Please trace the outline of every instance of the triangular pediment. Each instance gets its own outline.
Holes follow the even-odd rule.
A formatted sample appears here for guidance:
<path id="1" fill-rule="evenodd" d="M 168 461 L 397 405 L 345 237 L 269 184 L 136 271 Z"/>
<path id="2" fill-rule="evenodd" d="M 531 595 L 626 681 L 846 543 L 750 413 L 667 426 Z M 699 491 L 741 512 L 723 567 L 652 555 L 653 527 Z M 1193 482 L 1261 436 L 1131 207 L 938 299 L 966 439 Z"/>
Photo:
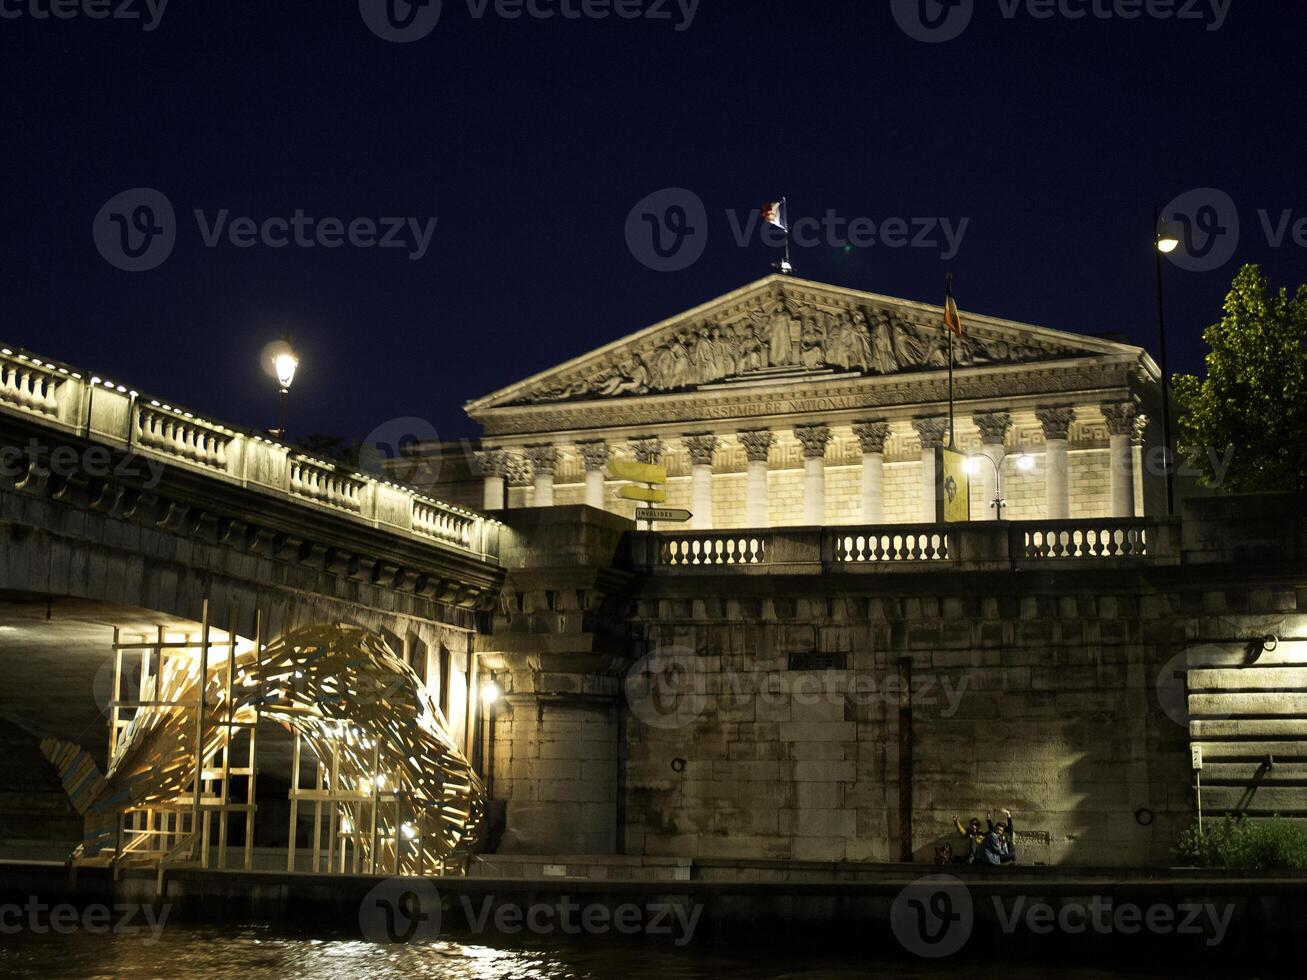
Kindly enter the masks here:
<path id="1" fill-rule="evenodd" d="M 557 403 L 571 403 L 839 378 L 876 377 L 947 369 L 949 341 L 940 307 L 777 275 L 773 275 L 473 402 L 466 407 L 473 417 L 500 408 Z M 1147 357 L 1139 347 L 963 311 L 964 336 L 954 339 L 953 364 L 961 369 L 1116 355 Z"/>

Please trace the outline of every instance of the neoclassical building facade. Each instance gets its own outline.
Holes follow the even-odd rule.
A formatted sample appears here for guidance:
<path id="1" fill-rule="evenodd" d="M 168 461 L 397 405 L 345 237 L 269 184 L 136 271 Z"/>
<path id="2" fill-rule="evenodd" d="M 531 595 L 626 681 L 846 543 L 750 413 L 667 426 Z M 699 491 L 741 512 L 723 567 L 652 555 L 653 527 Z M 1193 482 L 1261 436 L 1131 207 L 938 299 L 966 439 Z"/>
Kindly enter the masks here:
<path id="1" fill-rule="evenodd" d="M 582 503 L 630 517 L 636 505 L 618 498 L 606 465 L 615 456 L 666 465 L 668 506 L 689 509 L 692 529 L 921 523 L 935 521 L 935 448 L 948 440 L 948 343 L 941 308 L 776 274 L 469 403 L 467 414 L 483 428 L 479 444 L 423 446 L 423 457 L 440 454 L 440 465 L 407 475 L 442 498 L 489 510 Z M 1155 511 L 1160 489 L 1145 473 L 1161 441 L 1152 407 L 1158 399 L 1158 368 L 1142 347 L 964 312 L 964 334 L 954 345 L 955 428 L 957 448 L 980 457 L 972 468 L 971 519 L 993 519 L 996 471 L 1011 520 L 1138 516 Z"/>

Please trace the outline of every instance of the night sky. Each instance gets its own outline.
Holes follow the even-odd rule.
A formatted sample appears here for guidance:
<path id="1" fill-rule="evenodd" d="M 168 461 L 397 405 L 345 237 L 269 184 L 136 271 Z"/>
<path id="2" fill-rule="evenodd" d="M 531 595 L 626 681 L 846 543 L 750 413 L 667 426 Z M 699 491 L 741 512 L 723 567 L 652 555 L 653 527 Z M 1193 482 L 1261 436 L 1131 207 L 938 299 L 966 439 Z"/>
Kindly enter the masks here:
<path id="1" fill-rule="evenodd" d="M 359 439 L 394 417 L 421 416 L 445 439 L 473 434 L 463 403 L 768 274 L 779 253 L 758 240 L 739 246 L 729 218 L 787 194 L 792 222 L 805 216 L 969 220 L 957 254 L 946 260 L 947 246 L 842 248 L 831 242 L 793 251 L 802 277 L 939 304 L 949 270 L 962 308 L 1087 333 L 1119 332 L 1157 352 L 1152 210 L 1195 188 L 1217 188 L 1234 200 L 1242 230 L 1233 257 L 1213 270 L 1165 269 L 1173 371 L 1201 367 L 1201 330 L 1214 320 L 1240 261 L 1259 261 L 1280 285 L 1307 282 L 1306 251 L 1289 230 L 1278 248 L 1268 242 L 1258 210 L 1305 219 L 1303 3 L 1233 0 L 1222 23 L 1210 0 L 1193 4 L 1194 19 L 1037 17 L 1015 0 L 976 0 L 970 25 L 948 43 L 921 43 L 898 26 L 888 0 L 701 0 L 691 23 L 673 0 L 666 20 L 475 18 L 465 0 L 445 0 L 439 25 L 421 41 L 390 44 L 368 29 L 357 0 L 172 0 L 152 31 L 141 20 L 35 19 L 51 0 L 0 0 L 0 55 L 5 140 L 1 339 L 232 422 L 261 427 L 276 425 L 276 388 L 257 363 L 263 346 L 289 329 L 304 362 L 291 399 L 291 436 L 324 432 Z M 206 247 L 194 210 L 253 218 L 438 218 L 428 253 L 414 262 L 411 248 Z M 122 191 L 145 187 L 161 191 L 177 211 L 176 250 L 152 271 L 121 272 L 98 251 L 92 228 L 103 206 Z M 627 246 L 627 217 L 640 199 L 669 186 L 691 190 L 707 207 L 707 250 L 686 270 L 666 273 L 645 267 Z M 127 8 L 150 20 L 145 0 Z M 656 0 L 629 0 L 646 13 Z"/>

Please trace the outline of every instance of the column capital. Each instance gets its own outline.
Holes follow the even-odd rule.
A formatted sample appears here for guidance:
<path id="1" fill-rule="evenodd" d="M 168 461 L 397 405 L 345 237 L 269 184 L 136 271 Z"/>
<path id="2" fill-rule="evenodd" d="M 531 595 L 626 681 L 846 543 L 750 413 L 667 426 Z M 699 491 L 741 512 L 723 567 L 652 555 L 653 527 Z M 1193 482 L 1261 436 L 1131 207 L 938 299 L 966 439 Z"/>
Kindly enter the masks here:
<path id="1" fill-rule="evenodd" d="M 532 467 L 529 460 L 521 453 L 513 452 L 505 452 L 505 476 L 512 485 L 519 486 L 531 485 L 533 479 Z"/>
<path id="2" fill-rule="evenodd" d="M 1132 436 L 1134 432 L 1134 427 L 1137 410 L 1133 402 L 1113 402 L 1101 404 L 1101 409 L 1107 424 L 1109 434 L 1115 436 Z"/>
<path id="3" fill-rule="evenodd" d="M 763 429 L 761 430 L 751 430 L 738 432 L 738 437 L 747 454 L 748 462 L 767 462 L 769 451 L 775 440 L 775 434 L 770 430 Z"/>
<path id="4" fill-rule="evenodd" d="M 606 441 L 599 440 L 577 443 L 576 447 L 583 460 L 586 472 L 593 472 L 602 471 L 606 466 L 612 453 Z"/>
<path id="5" fill-rule="evenodd" d="M 510 465 L 509 455 L 505 449 L 493 448 L 475 452 L 475 458 L 481 474 L 485 478 L 508 477 Z"/>
<path id="6" fill-rule="evenodd" d="M 712 465 L 715 453 L 720 444 L 718 437 L 710 433 L 696 433 L 683 436 L 682 441 L 690 454 L 692 465 Z"/>
<path id="7" fill-rule="evenodd" d="M 802 443 L 804 459 L 820 459 L 824 458 L 831 434 L 829 426 L 825 424 L 818 424 L 795 426 L 793 431 L 796 438 Z"/>
<path id="8" fill-rule="evenodd" d="M 942 447 L 948 431 L 948 417 L 915 418 L 911 423 L 921 439 L 923 450 Z"/>
<path id="9" fill-rule="evenodd" d="M 1037 409 L 1035 414 L 1042 427 L 1045 440 L 1067 440 L 1070 426 L 1076 420 L 1076 411 L 1070 407 L 1049 407 Z"/>
<path id="10" fill-rule="evenodd" d="M 995 412 L 978 412 L 973 414 L 973 422 L 981 432 L 983 445 L 1003 445 L 1008 431 L 1011 427 L 1012 421 L 1010 413 L 1003 411 Z"/>
<path id="11" fill-rule="evenodd" d="M 662 440 L 656 437 L 641 437 L 630 440 L 630 447 L 638 462 L 643 464 L 660 465 L 663 456 L 664 448 Z"/>
<path id="12" fill-rule="evenodd" d="M 557 447 L 552 444 L 537 444 L 524 447 L 525 455 L 533 473 L 538 476 L 543 475 L 553 475 L 558 461 L 559 453 Z"/>
<path id="13" fill-rule="evenodd" d="M 885 444 L 890 431 L 889 421 L 879 420 L 877 421 L 861 421 L 853 423 L 853 431 L 861 443 L 862 453 L 883 453 Z"/>

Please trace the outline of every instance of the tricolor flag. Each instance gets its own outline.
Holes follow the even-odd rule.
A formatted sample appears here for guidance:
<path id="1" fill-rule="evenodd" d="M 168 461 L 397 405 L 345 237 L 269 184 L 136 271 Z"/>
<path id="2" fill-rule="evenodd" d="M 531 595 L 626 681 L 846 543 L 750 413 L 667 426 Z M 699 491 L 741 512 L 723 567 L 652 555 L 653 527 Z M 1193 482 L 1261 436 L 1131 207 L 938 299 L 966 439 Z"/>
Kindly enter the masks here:
<path id="1" fill-rule="evenodd" d="M 946 304 L 944 310 L 944 322 L 947 328 L 960 338 L 963 334 L 963 330 L 957 306 L 951 291 L 951 285 L 947 291 Z"/>
<path id="2" fill-rule="evenodd" d="M 786 210 L 786 204 L 784 200 L 778 202 L 765 203 L 762 208 L 762 217 L 764 222 L 788 232 L 788 224 Z"/>

